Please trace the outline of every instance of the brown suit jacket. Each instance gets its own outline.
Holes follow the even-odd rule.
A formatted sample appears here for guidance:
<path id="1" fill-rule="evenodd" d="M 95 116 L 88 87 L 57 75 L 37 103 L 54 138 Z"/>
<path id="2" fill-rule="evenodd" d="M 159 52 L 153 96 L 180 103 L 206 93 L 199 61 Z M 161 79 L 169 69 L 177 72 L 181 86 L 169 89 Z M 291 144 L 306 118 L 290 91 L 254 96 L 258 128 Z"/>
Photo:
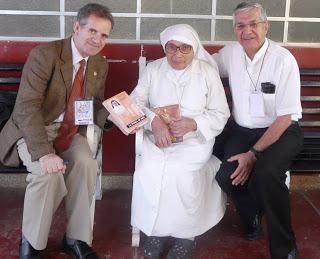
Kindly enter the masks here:
<path id="1" fill-rule="evenodd" d="M 48 137 L 44 126 L 51 124 L 64 111 L 71 91 L 73 70 L 71 44 L 71 37 L 37 46 L 31 51 L 22 73 L 21 81 L 14 110 L 10 118 L 0 133 L 0 161 L 7 166 L 18 166 L 19 160 L 16 143 L 20 138 L 24 138 L 33 161 L 37 160 L 44 155 L 54 152 L 52 144 L 48 142 Z M 108 68 L 106 60 L 100 55 L 89 57 L 87 65 L 85 86 L 86 88 L 86 97 L 94 97 L 99 101 L 95 103 L 95 119 L 97 124 L 102 128 L 108 115 L 101 102 L 104 98 L 105 81 Z"/>

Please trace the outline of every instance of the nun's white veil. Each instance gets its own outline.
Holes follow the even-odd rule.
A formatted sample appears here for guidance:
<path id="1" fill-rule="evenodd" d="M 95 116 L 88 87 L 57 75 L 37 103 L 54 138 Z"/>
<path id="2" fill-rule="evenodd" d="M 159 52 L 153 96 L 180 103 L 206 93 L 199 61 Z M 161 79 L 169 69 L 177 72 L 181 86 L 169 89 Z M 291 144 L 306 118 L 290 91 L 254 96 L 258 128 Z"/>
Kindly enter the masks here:
<path id="1" fill-rule="evenodd" d="M 163 48 L 165 51 L 165 46 L 168 41 L 173 40 L 179 41 L 192 46 L 193 47 L 194 55 L 195 58 L 206 61 L 208 63 L 212 66 L 218 71 L 218 68 L 216 63 L 212 56 L 205 50 L 200 41 L 199 37 L 197 33 L 190 25 L 184 24 L 178 24 L 166 28 L 165 30 L 160 33 L 160 41 Z"/>

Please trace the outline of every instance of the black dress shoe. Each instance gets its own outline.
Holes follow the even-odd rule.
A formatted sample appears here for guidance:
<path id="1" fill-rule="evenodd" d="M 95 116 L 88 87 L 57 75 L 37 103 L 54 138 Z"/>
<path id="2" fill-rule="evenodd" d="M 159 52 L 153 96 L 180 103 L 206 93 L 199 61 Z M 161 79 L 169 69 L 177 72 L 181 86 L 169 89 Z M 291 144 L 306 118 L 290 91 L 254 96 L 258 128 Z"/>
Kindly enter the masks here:
<path id="1" fill-rule="evenodd" d="M 245 239 L 252 241 L 260 239 L 262 231 L 261 222 L 261 216 L 262 215 L 258 214 L 256 215 L 255 215 L 254 219 L 251 225 L 247 226 L 246 230 Z"/>
<path id="2" fill-rule="evenodd" d="M 80 240 L 75 240 L 74 244 L 71 245 L 67 243 L 66 238 L 66 236 L 64 236 L 63 241 L 63 251 L 77 259 L 98 259 L 98 257 L 96 253 L 94 251 L 87 243 Z"/>
<path id="3" fill-rule="evenodd" d="M 299 255 L 297 248 L 293 248 L 295 249 L 291 250 L 287 256 L 287 257 L 284 258 L 286 259 L 297 259 L 298 257 L 298 253 Z"/>
<path id="4" fill-rule="evenodd" d="M 24 238 L 22 238 L 20 242 L 19 251 L 19 258 L 22 259 L 41 259 L 40 254 L 40 250 L 37 250 L 32 247 L 28 241 Z"/>

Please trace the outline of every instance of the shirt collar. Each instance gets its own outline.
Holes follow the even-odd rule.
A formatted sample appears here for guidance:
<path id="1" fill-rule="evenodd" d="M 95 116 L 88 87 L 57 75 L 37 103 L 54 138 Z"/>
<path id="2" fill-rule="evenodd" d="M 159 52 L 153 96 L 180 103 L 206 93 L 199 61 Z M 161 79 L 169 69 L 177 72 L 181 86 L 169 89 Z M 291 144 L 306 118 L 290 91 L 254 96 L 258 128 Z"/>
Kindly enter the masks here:
<path id="1" fill-rule="evenodd" d="M 72 57 L 73 66 L 76 67 L 78 66 L 79 62 L 83 59 L 85 59 L 86 63 L 87 63 L 89 57 L 83 58 L 79 52 L 74 42 L 73 36 L 71 40 Z"/>
<path id="2" fill-rule="evenodd" d="M 268 39 L 266 37 L 264 44 L 262 46 L 255 55 L 253 59 L 251 60 L 244 51 L 245 55 L 246 58 L 249 63 L 253 63 L 256 62 L 262 58 L 267 50 L 268 49 L 269 43 Z"/>

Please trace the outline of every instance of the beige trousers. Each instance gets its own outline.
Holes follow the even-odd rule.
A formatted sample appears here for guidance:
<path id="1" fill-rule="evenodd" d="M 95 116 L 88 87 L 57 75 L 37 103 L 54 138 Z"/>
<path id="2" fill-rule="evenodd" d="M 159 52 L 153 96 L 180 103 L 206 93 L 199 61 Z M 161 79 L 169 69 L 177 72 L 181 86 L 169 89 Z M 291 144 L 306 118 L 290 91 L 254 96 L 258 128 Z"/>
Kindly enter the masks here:
<path id="1" fill-rule="evenodd" d="M 39 161 L 32 162 L 24 139 L 20 139 L 17 144 L 19 156 L 30 173 L 26 179 L 28 183 L 25 194 L 22 228 L 22 233 L 33 247 L 39 251 L 46 248 L 53 215 L 64 197 L 67 219 L 67 224 L 66 235 L 71 238 L 92 244 L 92 226 L 90 214 L 90 207 L 94 196 L 97 170 L 98 168 L 97 161 L 93 159 L 93 155 L 90 149 L 86 138 L 79 134 L 76 134 L 69 149 L 64 152 L 60 155 L 63 160 L 68 162 L 65 174 L 58 173 L 44 174 L 41 169 Z M 47 127 L 47 131 L 50 142 L 57 136 L 57 131 L 60 125 L 57 123 Z"/>

